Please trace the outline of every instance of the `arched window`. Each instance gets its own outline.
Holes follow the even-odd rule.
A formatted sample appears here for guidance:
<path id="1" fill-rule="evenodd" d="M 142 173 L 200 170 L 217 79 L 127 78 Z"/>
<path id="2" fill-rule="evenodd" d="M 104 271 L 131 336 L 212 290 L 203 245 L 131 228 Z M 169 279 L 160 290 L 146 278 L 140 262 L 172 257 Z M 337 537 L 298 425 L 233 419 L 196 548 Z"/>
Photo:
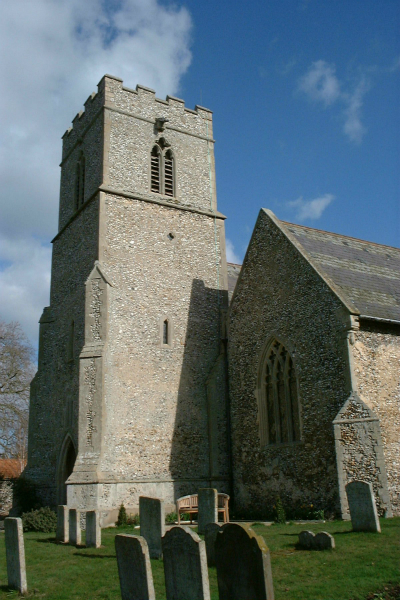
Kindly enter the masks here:
<path id="1" fill-rule="evenodd" d="M 299 405 L 296 374 L 292 358 L 283 345 L 275 339 L 264 355 L 264 359 L 261 366 L 259 396 L 259 422 L 261 446 L 276 444 L 295 442 L 300 440 L 300 424 Z"/>
<path id="2" fill-rule="evenodd" d="M 78 161 L 76 171 L 75 194 L 75 206 L 77 210 L 82 206 L 84 202 L 85 182 L 85 158 L 82 152 Z"/>
<path id="3" fill-rule="evenodd" d="M 169 150 L 165 153 L 164 164 L 164 191 L 165 195 L 174 196 L 174 179 L 173 174 L 174 176 L 173 154 L 171 150 Z"/>
<path id="4" fill-rule="evenodd" d="M 158 193 L 172 197 L 175 195 L 174 168 L 174 156 L 172 150 L 166 148 L 170 145 L 162 137 L 153 147 L 151 153 L 150 180 L 150 188 L 152 192 Z"/>
<path id="5" fill-rule="evenodd" d="M 160 193 L 160 151 L 159 146 L 155 145 L 152 150 L 151 155 L 151 191 L 153 192 Z"/>

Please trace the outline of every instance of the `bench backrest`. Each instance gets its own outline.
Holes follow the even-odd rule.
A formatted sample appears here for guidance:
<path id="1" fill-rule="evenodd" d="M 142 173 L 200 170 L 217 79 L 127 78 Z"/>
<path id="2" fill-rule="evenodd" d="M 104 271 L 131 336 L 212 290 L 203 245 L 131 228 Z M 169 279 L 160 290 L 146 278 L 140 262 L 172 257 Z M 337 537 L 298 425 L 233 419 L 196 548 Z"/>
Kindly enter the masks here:
<path id="1" fill-rule="evenodd" d="M 179 498 L 176 502 L 178 510 L 181 509 L 198 509 L 198 494 L 192 494 Z M 220 493 L 218 495 L 218 508 L 222 508 L 226 509 L 228 506 L 230 498 L 228 494 Z"/>

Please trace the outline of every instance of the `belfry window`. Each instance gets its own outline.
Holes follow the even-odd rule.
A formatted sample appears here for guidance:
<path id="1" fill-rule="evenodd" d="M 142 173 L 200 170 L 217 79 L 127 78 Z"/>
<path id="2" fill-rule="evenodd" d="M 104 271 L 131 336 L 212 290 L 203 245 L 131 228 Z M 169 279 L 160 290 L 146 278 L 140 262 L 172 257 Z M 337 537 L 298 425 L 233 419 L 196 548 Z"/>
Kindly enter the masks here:
<path id="1" fill-rule="evenodd" d="M 170 196 L 174 196 L 174 190 L 173 169 L 174 165 L 173 164 L 173 155 L 171 150 L 168 150 L 165 155 L 164 162 L 164 194 Z"/>
<path id="2" fill-rule="evenodd" d="M 151 153 L 151 191 L 153 192 L 160 193 L 160 150 L 158 146 L 154 146 Z"/>
<path id="3" fill-rule="evenodd" d="M 166 149 L 168 145 L 162 137 L 153 147 L 151 153 L 150 178 L 150 188 L 152 192 L 158 193 L 173 197 L 175 193 L 174 170 L 175 172 L 174 157 L 172 149 Z"/>
<path id="4" fill-rule="evenodd" d="M 300 441 L 300 416 L 296 374 L 292 358 L 285 348 L 279 341 L 275 340 L 269 347 L 265 355 L 264 361 L 261 367 L 259 397 L 259 422 L 261 446 L 294 442 Z"/>
<path id="5" fill-rule="evenodd" d="M 82 206 L 84 202 L 85 186 L 85 158 L 82 152 L 77 163 L 76 171 L 75 192 L 75 208 L 78 209 Z"/>

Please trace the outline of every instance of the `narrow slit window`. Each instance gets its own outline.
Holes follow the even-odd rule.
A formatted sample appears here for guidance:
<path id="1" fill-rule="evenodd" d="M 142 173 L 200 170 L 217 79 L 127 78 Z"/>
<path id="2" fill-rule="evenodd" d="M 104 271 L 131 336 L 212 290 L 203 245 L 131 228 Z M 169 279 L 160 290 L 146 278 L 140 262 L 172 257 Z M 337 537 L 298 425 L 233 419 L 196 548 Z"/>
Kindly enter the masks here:
<path id="1" fill-rule="evenodd" d="M 82 206 L 84 202 L 85 186 L 85 158 L 82 153 L 77 164 L 76 173 L 75 201 L 76 209 L 78 209 Z"/>
<path id="2" fill-rule="evenodd" d="M 75 330 L 75 325 L 73 319 L 70 324 L 69 331 L 68 341 L 67 352 L 67 360 L 69 361 L 73 361 L 74 359 L 74 352 Z"/>
<path id="3" fill-rule="evenodd" d="M 167 318 L 163 323 L 163 344 L 168 345 L 169 341 L 169 323 Z"/>
<path id="4" fill-rule="evenodd" d="M 174 196 L 174 181 L 173 172 L 174 168 L 173 161 L 173 154 L 169 149 L 165 155 L 164 164 L 164 194 L 170 196 Z"/>
<path id="5" fill-rule="evenodd" d="M 153 192 L 160 193 L 160 152 L 158 147 L 154 146 L 151 153 L 151 191 Z"/>

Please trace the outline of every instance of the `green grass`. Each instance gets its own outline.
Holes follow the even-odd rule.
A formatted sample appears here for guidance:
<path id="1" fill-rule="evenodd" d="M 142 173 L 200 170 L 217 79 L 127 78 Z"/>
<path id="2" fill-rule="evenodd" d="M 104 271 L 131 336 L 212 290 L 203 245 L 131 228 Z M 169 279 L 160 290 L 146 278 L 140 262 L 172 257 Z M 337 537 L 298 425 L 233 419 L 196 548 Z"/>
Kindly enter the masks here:
<path id="1" fill-rule="evenodd" d="M 400 518 L 381 520 L 382 534 L 353 533 L 349 522 L 314 523 L 307 525 L 274 525 L 270 527 L 255 524 L 252 529 L 264 537 L 270 549 L 276 600 L 364 600 L 369 593 L 381 591 L 389 582 L 400 584 L 399 559 Z M 139 530 L 128 527 L 124 529 L 107 529 L 102 531 L 103 548 L 97 549 L 78 548 L 56 544 L 52 534 L 28 533 L 24 535 L 29 596 L 51 600 L 77 599 L 82 600 L 120 600 L 119 584 L 114 544 L 114 538 L 117 533 L 138 533 Z M 306 528 L 316 532 L 324 530 L 335 536 L 336 550 L 320 552 L 300 550 L 296 548 L 299 532 Z M 0 533 L 0 599 L 10 599 L 18 597 L 18 593 L 7 588 L 4 534 Z M 157 600 L 165 600 L 165 591 L 162 561 L 153 560 L 152 567 Z M 218 600 L 216 572 L 213 567 L 209 572 L 212 600 Z"/>

